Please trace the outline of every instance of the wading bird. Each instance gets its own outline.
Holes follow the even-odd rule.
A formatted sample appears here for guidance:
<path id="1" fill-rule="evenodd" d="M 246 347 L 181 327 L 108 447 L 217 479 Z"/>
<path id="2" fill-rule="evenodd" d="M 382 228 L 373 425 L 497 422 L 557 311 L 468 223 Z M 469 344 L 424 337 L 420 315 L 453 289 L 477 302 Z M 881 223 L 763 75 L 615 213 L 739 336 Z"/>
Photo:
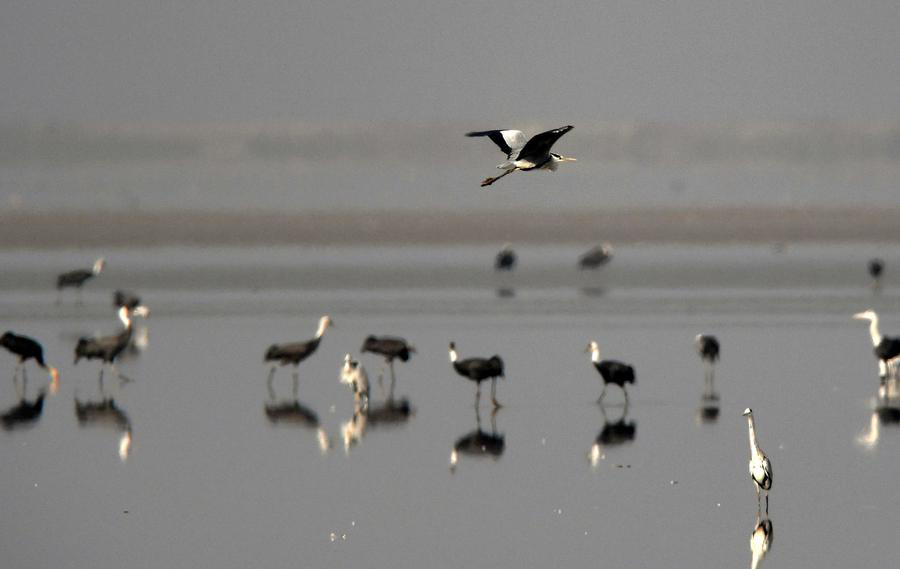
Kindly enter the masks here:
<path id="1" fill-rule="evenodd" d="M 703 334 L 698 334 L 695 338 L 695 346 L 700 357 L 706 365 L 705 376 L 705 385 L 704 394 L 710 397 L 714 397 L 714 388 L 713 384 L 714 378 L 714 367 L 719 358 L 720 350 L 719 342 L 715 336 Z"/>
<path id="2" fill-rule="evenodd" d="M 393 398 L 393 392 L 395 383 L 394 360 L 399 358 L 403 362 L 407 362 L 410 358 L 412 354 L 416 352 L 415 348 L 404 339 L 400 337 L 388 336 L 379 336 L 370 335 L 365 339 L 360 351 L 363 353 L 367 352 L 383 356 L 390 369 L 391 379 L 390 393 L 389 398 Z M 378 382 L 383 394 L 382 381 L 383 373 L 378 376 Z"/>
<path id="3" fill-rule="evenodd" d="M 604 383 L 603 389 L 597 402 L 602 402 L 605 396 L 607 387 L 610 383 L 620 386 L 624 394 L 626 405 L 628 401 L 628 394 L 624 384 L 628 383 L 635 384 L 636 380 L 634 369 L 632 366 L 615 360 L 601 360 L 599 345 L 596 341 L 590 341 L 585 351 L 591 353 L 591 360 L 594 366 L 601 376 Z"/>
<path id="4" fill-rule="evenodd" d="M 516 264 L 517 258 L 516 254 L 511 247 L 511 244 L 507 243 L 503 247 L 496 255 L 494 267 L 496 271 L 510 271 L 514 269 Z"/>
<path id="5" fill-rule="evenodd" d="M 264 362 L 274 361 L 279 363 L 272 365 L 267 381 L 270 389 L 277 365 L 285 366 L 289 364 L 294 366 L 293 378 L 294 382 L 294 396 L 297 397 L 298 385 L 298 377 L 297 366 L 315 352 L 326 329 L 334 324 L 329 315 L 321 316 L 315 337 L 309 341 L 270 345 L 264 356 Z"/>
<path id="6" fill-rule="evenodd" d="M 580 269 L 596 269 L 608 263 L 612 260 L 613 254 L 612 246 L 608 243 L 604 243 L 590 250 L 580 256 L 578 263 Z"/>
<path id="7" fill-rule="evenodd" d="M 461 376 L 475 382 L 477 387 L 476 391 L 475 406 L 477 410 L 480 400 L 481 382 L 487 379 L 491 379 L 491 399 L 496 409 L 502 405 L 496 400 L 496 378 L 504 377 L 504 367 L 502 359 L 497 355 L 487 358 L 468 358 L 460 361 L 455 344 L 452 340 L 449 345 L 449 358 L 456 372 Z"/>
<path id="8" fill-rule="evenodd" d="M 115 361 L 130 343 L 133 331 L 133 316 L 149 317 L 149 310 L 144 306 L 139 306 L 132 310 L 125 306 L 121 307 L 118 312 L 119 318 L 123 325 L 123 330 L 117 334 L 103 337 L 83 337 L 79 339 L 74 352 L 74 365 L 81 359 L 98 359 L 102 361 L 102 365 L 100 369 L 99 379 L 102 383 L 104 369 L 108 364 L 113 372 L 122 380 L 128 381 L 129 379 L 118 371 L 115 365 Z"/>
<path id="9" fill-rule="evenodd" d="M 49 390 L 52 395 L 58 390 L 59 378 L 58 370 L 54 367 L 46 364 L 43 357 L 43 349 L 40 343 L 29 337 L 16 334 L 10 331 L 6 331 L 0 338 L 0 345 L 12 353 L 18 356 L 18 361 L 14 375 L 14 380 L 18 375 L 20 368 L 25 380 L 25 363 L 30 359 L 34 359 L 38 366 L 50 373 L 51 381 Z"/>
<path id="10" fill-rule="evenodd" d="M 873 310 L 870 309 L 853 315 L 853 319 L 864 320 L 868 320 L 870 323 L 869 330 L 874 350 L 875 355 L 879 362 L 879 375 L 882 381 L 892 378 L 897 379 L 898 362 L 900 364 L 900 338 L 884 337 L 880 334 L 878 314 Z"/>
<path id="11" fill-rule="evenodd" d="M 368 405 L 369 399 L 369 384 L 367 375 L 365 370 L 349 353 L 345 355 L 343 364 L 341 368 L 340 379 L 341 383 L 350 386 L 354 394 L 354 401 L 356 406 L 364 405 Z"/>
<path id="12" fill-rule="evenodd" d="M 100 257 L 94 262 L 93 266 L 90 270 L 82 269 L 78 269 L 63 273 L 58 275 L 56 286 L 58 292 L 57 297 L 57 305 L 61 302 L 62 289 L 67 288 L 76 288 L 78 292 L 78 304 L 82 303 L 82 287 L 86 281 L 100 274 L 105 265 L 105 257 Z"/>
<path id="13" fill-rule="evenodd" d="M 576 161 L 577 159 L 550 152 L 551 148 L 558 139 L 575 127 L 570 125 L 537 134 L 527 141 L 522 131 L 509 129 L 470 132 L 465 135 L 469 137 L 489 137 L 507 156 L 507 161 L 496 167 L 505 171 L 500 176 L 486 178 L 481 184 L 482 187 L 488 186 L 505 176 L 517 170 L 527 171 L 540 169 L 545 170 L 556 171 L 559 163 Z"/>
<path id="14" fill-rule="evenodd" d="M 868 265 L 868 272 L 873 280 L 873 287 L 877 288 L 880 284 L 880 279 L 884 270 L 884 261 L 878 258 L 874 258 L 869 260 Z"/>
<path id="15" fill-rule="evenodd" d="M 765 491 L 766 501 L 766 513 L 768 513 L 768 493 L 772 486 L 772 467 L 770 461 L 760 448 L 757 439 L 755 427 L 755 422 L 752 409 L 746 408 L 743 414 L 748 420 L 749 437 L 751 456 L 749 463 L 749 473 L 755 485 L 759 501 L 761 489 Z"/>

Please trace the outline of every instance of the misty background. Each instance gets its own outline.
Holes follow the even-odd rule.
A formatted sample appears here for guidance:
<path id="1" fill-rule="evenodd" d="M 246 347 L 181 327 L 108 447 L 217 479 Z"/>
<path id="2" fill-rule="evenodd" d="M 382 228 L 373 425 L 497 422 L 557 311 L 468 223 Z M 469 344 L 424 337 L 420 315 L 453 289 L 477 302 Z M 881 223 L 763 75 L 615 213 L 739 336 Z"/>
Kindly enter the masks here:
<path id="1" fill-rule="evenodd" d="M 562 5 L 520 1 L 483 3 L 223 1 L 182 4 L 88 0 L 80 2 L 6 3 L 0 10 L 0 74 L 4 88 L 0 103 L 0 207 L 12 211 L 110 209 L 434 210 L 758 206 L 878 206 L 895 204 L 900 163 L 900 35 L 900 7 L 896 3 L 792 2 L 772 5 L 741 2 L 575 2 Z M 556 173 L 517 174 L 485 192 L 477 185 L 504 156 L 488 141 L 463 138 L 472 129 L 519 128 L 530 134 L 565 124 L 577 127 L 558 143 L 558 150 L 580 160 Z"/>

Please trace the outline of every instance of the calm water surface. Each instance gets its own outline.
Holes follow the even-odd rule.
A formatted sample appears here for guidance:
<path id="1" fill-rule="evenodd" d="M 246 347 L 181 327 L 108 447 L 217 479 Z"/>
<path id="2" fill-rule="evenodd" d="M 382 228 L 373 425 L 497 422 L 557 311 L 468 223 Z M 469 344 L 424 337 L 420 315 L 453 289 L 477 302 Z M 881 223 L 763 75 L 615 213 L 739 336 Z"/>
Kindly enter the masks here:
<path id="1" fill-rule="evenodd" d="M 877 377 L 866 326 L 849 316 L 870 306 L 881 313 L 884 333 L 900 334 L 899 252 L 886 245 L 802 245 L 777 253 L 767 247 L 622 247 L 609 267 L 586 275 L 573 268 L 580 247 L 520 247 L 520 271 L 499 277 L 489 270 L 494 248 L 123 250 L 108 253 L 108 271 L 87 286 L 84 306 L 53 306 L 52 277 L 58 270 L 91 264 L 94 251 L 0 252 L 6 270 L 0 277 L 0 311 L 6 328 L 38 338 L 63 377 L 59 394 L 49 397 L 38 421 L 0 432 L 0 547 L 3 567 L 731 567 L 751 564 L 750 538 L 757 521 L 756 495 L 747 473 L 748 448 L 744 406 L 756 411 L 760 443 L 775 465 L 770 515 L 774 538 L 761 567 L 895 567 L 898 561 L 900 426 L 872 420 Z M 97 364 L 70 360 L 79 335 L 116 330 L 109 292 L 118 287 L 138 289 L 151 307 L 148 349 L 120 364 L 133 383 L 97 382 Z M 398 364 L 394 408 L 387 407 L 375 381 L 383 364 L 370 354 L 361 358 L 373 384 L 373 410 L 357 443 L 345 450 L 341 430 L 353 417 L 352 395 L 338 380 L 339 363 L 370 333 L 402 335 L 419 350 L 407 364 Z M 501 354 L 508 372 L 497 393 L 504 406 L 493 418 L 487 396 L 476 413 L 473 384 L 455 375 L 447 359 L 448 341 L 455 339 L 462 357 Z M 270 342 L 308 339 L 325 312 L 335 319 L 316 354 L 300 366 L 298 401 L 293 399 L 290 370 L 279 370 L 270 395 L 261 356 Z M 605 356 L 634 363 L 638 378 L 626 410 L 619 391 L 611 387 L 603 409 L 595 401 L 602 385 L 583 348 L 597 339 Z M 724 352 L 717 372 L 718 418 L 704 421 L 700 413 L 704 371 L 691 342 L 698 331 L 717 334 Z M 461 453 L 455 472 L 448 462 L 455 443 L 480 428 L 491 452 Z M 888 260 L 888 277 L 878 294 L 870 289 L 864 262 L 876 253 Z M 12 356 L 3 355 L 8 379 L 0 387 L 3 410 L 16 405 Z M 29 364 L 28 400 L 46 383 L 45 375 Z M 591 447 L 600 438 L 599 458 L 591 464 Z M 320 429 L 331 447 L 320 449 Z"/>

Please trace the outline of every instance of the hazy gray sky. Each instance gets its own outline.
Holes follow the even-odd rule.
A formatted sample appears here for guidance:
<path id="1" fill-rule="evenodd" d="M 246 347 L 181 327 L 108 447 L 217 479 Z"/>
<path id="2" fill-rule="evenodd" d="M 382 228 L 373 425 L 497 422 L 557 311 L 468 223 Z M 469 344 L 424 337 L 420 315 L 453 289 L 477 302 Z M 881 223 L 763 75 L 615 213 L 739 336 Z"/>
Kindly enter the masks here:
<path id="1" fill-rule="evenodd" d="M 0 118 L 216 120 L 291 118 L 310 119 L 474 119 L 490 127 L 497 119 L 535 116 L 551 122 L 620 117 L 683 120 L 761 117 L 896 118 L 900 113 L 900 1 L 888 0 L 865 2 L 814 0 L 771 2 L 740 0 L 674 0 L 561 3 L 531 0 L 453 1 L 239 0 L 162 1 L 133 0 L 41 0 L 4 2 L 0 8 Z"/>

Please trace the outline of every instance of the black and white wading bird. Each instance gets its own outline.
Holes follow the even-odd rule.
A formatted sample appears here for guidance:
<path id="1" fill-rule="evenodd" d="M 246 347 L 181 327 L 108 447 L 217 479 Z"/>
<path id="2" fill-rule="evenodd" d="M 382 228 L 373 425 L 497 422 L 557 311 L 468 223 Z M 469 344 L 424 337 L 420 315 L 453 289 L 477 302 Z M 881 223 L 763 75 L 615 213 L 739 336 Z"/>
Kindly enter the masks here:
<path id="1" fill-rule="evenodd" d="M 755 427 L 755 422 L 752 409 L 746 408 L 743 414 L 748 420 L 749 437 L 751 456 L 749 463 L 749 472 L 755 486 L 759 501 L 761 489 L 765 491 L 766 501 L 766 512 L 768 515 L 768 493 L 772 486 L 772 467 L 770 461 L 759 447 Z"/>
<path id="2" fill-rule="evenodd" d="M 537 134 L 527 141 L 522 131 L 506 129 L 470 132 L 465 135 L 471 137 L 489 137 L 507 156 L 507 161 L 496 167 L 505 171 L 500 176 L 486 178 L 481 184 L 482 187 L 488 186 L 505 176 L 518 170 L 526 171 L 537 170 L 545 170 L 556 171 L 559 163 L 576 161 L 577 159 L 550 152 L 551 148 L 558 139 L 575 127 L 570 125 Z"/>
<path id="3" fill-rule="evenodd" d="M 715 336 L 704 334 L 699 334 L 695 336 L 695 346 L 700 357 L 705 364 L 705 382 L 704 395 L 711 398 L 715 397 L 714 384 L 714 375 L 715 365 L 719 359 L 720 349 L 720 344 Z"/>
<path id="4" fill-rule="evenodd" d="M 757 513 L 756 524 L 750 538 L 751 556 L 751 569 L 758 569 L 763 560 L 771 547 L 774 538 L 773 529 L 773 525 L 770 518 L 766 517 L 761 520 L 759 513 Z"/>
<path id="5" fill-rule="evenodd" d="M 66 272 L 58 275 L 56 285 L 57 291 L 57 305 L 61 302 L 62 289 L 66 288 L 76 288 L 78 293 L 78 304 L 82 303 L 82 287 L 86 281 L 99 275 L 105 266 L 105 257 L 100 257 L 94 263 L 92 269 L 78 269 Z"/>
<path id="6" fill-rule="evenodd" d="M 867 267 L 869 274 L 873 280 L 872 284 L 876 289 L 880 284 L 880 279 L 884 270 L 884 261 L 878 258 L 873 258 L 869 260 Z"/>
<path id="7" fill-rule="evenodd" d="M 340 377 L 341 383 L 348 385 L 352 390 L 354 394 L 354 402 L 356 407 L 367 406 L 369 401 L 369 385 L 367 373 L 360 363 L 352 358 L 351 354 L 347 353 L 345 356 L 343 364 L 341 368 Z"/>
<path id="8" fill-rule="evenodd" d="M 487 379 L 491 379 L 491 399 L 495 408 L 502 406 L 496 398 L 496 381 L 497 377 L 505 378 L 503 360 L 497 355 L 487 358 L 468 358 L 460 361 L 454 341 L 449 343 L 449 358 L 456 372 L 461 376 L 475 382 L 477 387 L 476 389 L 475 406 L 477 410 L 480 400 L 481 382 Z"/>
<path id="9" fill-rule="evenodd" d="M 578 263 L 579 269 L 596 269 L 610 262 L 613 257 L 613 247 L 608 243 L 604 243 L 591 249 L 580 256 Z"/>
<path id="10" fill-rule="evenodd" d="M 327 314 L 320 318 L 317 331 L 313 339 L 306 341 L 271 345 L 267 350 L 264 356 L 264 362 L 278 362 L 272 365 L 267 381 L 271 393 L 272 383 L 277 365 L 285 366 L 290 364 L 294 366 L 293 379 L 293 391 L 296 399 L 298 388 L 298 375 L 297 366 L 315 352 L 326 329 L 334 324 L 332 320 Z"/>
<path id="11" fill-rule="evenodd" d="M 49 391 L 52 395 L 57 392 L 59 383 L 59 375 L 58 371 L 55 367 L 47 365 L 43 356 L 43 349 L 40 343 L 29 337 L 16 334 L 10 331 L 6 331 L 0 338 L 0 346 L 19 357 L 14 374 L 14 381 L 17 379 L 20 369 L 23 377 L 23 382 L 27 380 L 25 369 L 25 364 L 29 359 L 33 359 L 37 365 L 49 373 L 51 380 Z"/>
<path id="12" fill-rule="evenodd" d="M 380 355 L 384 358 L 389 368 L 391 376 L 391 384 L 388 397 L 392 400 L 395 381 L 394 360 L 399 359 L 403 362 L 407 362 L 416 351 L 413 345 L 409 344 L 404 338 L 392 336 L 379 336 L 369 335 L 364 341 L 360 349 L 361 353 L 367 352 Z M 382 372 L 378 377 L 378 383 L 383 395 Z"/>
<path id="13" fill-rule="evenodd" d="M 139 305 L 133 310 L 125 306 L 119 308 L 118 315 L 123 325 L 123 329 L 117 334 L 103 337 L 83 337 L 79 339 L 74 351 L 74 365 L 82 358 L 89 360 L 94 359 L 101 360 L 102 364 L 98 379 L 102 382 L 105 367 L 109 365 L 113 372 L 122 380 L 128 381 L 129 379 L 118 371 L 115 365 L 115 361 L 130 343 L 133 332 L 133 316 L 140 316 L 145 318 L 149 316 L 149 311 L 145 306 Z"/>
<path id="14" fill-rule="evenodd" d="M 505 243 L 503 247 L 497 254 L 495 258 L 494 268 L 498 271 L 512 271 L 515 267 L 517 260 L 516 252 L 511 248 L 511 244 Z"/>
<path id="15" fill-rule="evenodd" d="M 602 360 L 600 354 L 600 349 L 597 341 L 590 341 L 585 351 L 590 352 L 592 363 L 603 379 L 604 385 L 600 396 L 597 402 L 602 402 L 605 396 L 607 387 L 610 383 L 620 386 L 624 394 L 626 405 L 628 402 L 628 394 L 625 385 L 626 383 L 635 384 L 636 380 L 634 369 L 632 366 L 615 360 Z"/>
<path id="16" fill-rule="evenodd" d="M 866 320 L 870 321 L 869 331 L 874 349 L 874 353 L 879 363 L 879 375 L 883 383 L 889 379 L 898 379 L 898 364 L 900 364 L 900 338 L 892 337 L 883 337 L 880 332 L 878 314 L 873 310 L 870 309 L 853 315 L 853 319 Z"/>

